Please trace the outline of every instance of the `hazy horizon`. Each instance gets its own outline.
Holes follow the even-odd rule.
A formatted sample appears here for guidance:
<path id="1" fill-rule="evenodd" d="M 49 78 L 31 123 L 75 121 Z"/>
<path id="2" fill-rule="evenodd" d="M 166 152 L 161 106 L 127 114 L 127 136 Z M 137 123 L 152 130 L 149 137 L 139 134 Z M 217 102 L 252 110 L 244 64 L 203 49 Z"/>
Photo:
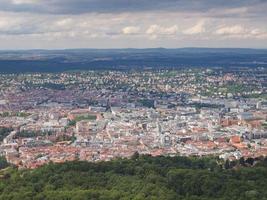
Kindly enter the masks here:
<path id="1" fill-rule="evenodd" d="M 224 49 L 228 49 L 239 50 L 237 49 L 246 50 L 267 50 L 267 47 L 260 48 L 246 47 L 194 47 L 188 46 L 190 47 L 175 47 L 171 48 L 161 47 L 149 47 L 137 48 L 133 47 L 119 48 L 113 47 L 115 48 L 89 48 L 91 47 L 85 48 L 87 47 L 83 48 L 27 48 L 15 49 L 11 49 L 5 48 L 7 49 L 1 49 L 0 47 L 0 52 L 7 51 L 30 51 L 34 50 L 47 51 L 55 51 L 74 50 L 132 50 L 150 50 L 157 49 L 170 50 L 189 49 L 219 49 L 217 50 Z"/>

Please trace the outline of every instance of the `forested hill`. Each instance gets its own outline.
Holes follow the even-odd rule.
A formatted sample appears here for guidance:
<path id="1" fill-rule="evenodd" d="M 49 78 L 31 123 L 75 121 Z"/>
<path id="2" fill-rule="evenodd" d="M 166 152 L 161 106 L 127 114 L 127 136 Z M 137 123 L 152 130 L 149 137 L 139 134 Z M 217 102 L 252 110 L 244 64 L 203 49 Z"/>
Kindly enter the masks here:
<path id="1" fill-rule="evenodd" d="M 59 50 L 38 50 L 16 51 L 0 51 L 0 73 L 40 72 L 59 72 L 73 70 L 122 70 L 152 68 L 167 68 L 196 67 L 267 67 L 267 49 L 230 49 L 190 48 L 172 49 L 156 48 L 154 49 L 81 49 Z"/>
<path id="2" fill-rule="evenodd" d="M 135 155 L 132 159 L 119 159 L 114 161 L 94 163 L 82 162 L 70 162 L 62 164 L 50 164 L 34 170 L 22 170 L 18 171 L 14 168 L 8 168 L 1 171 L 0 182 L 0 200 L 7 200 L 88 200 L 176 200 L 181 199 L 188 200 L 263 200 L 267 198 L 267 158 L 253 167 L 243 167 L 247 164 L 243 160 L 235 164 L 239 168 L 225 169 L 226 163 L 218 164 L 217 160 L 213 158 L 196 158 L 174 157 L 155 157 Z"/>

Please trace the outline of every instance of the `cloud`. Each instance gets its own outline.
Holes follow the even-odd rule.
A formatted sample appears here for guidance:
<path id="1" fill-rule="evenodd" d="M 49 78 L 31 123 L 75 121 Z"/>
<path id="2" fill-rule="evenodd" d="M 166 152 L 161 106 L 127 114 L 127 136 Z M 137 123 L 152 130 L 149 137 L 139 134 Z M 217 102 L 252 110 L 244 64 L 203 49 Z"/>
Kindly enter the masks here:
<path id="1" fill-rule="evenodd" d="M 244 16 L 251 15 L 266 15 L 264 11 L 267 7 L 267 2 L 264 0 L 237 0 L 233 1 L 217 0 L 203 0 L 199 1 L 191 0 L 142 0 L 0 0 L 1 7 L 0 8 L 1 11 L 22 12 L 38 13 L 61 14 L 74 14 L 97 13 L 114 13 L 137 12 L 161 11 L 191 13 L 205 13 L 213 15 L 219 14 L 224 16 L 231 15 L 240 15 Z"/>
<path id="2" fill-rule="evenodd" d="M 259 29 L 257 28 L 251 28 L 253 27 L 248 28 L 241 25 L 235 25 L 231 26 L 225 26 L 218 28 L 215 32 L 215 34 L 230 38 L 237 38 L 242 39 L 246 38 L 263 39 L 267 38 L 267 32 Z"/>
<path id="3" fill-rule="evenodd" d="M 153 39 L 158 38 L 182 38 L 191 40 L 194 35 L 198 34 L 198 39 L 211 37 L 215 37 L 218 39 L 224 38 L 235 35 L 238 36 L 244 35 L 244 36 L 258 39 L 264 37 L 265 32 L 263 24 L 265 22 L 258 21 L 258 24 L 248 20 L 242 24 L 245 21 L 237 20 L 238 24 L 232 24 L 232 19 L 227 20 L 223 19 L 212 19 L 208 18 L 200 19 L 196 16 L 191 18 L 185 17 L 179 13 L 140 13 L 138 15 L 134 13 L 124 13 L 120 14 L 106 13 L 97 13 L 78 15 L 52 15 L 50 14 L 44 15 L 24 13 L 0 12 L 0 35 L 7 35 L 42 34 L 49 33 L 52 35 L 59 35 L 59 33 L 66 36 L 70 35 L 75 36 L 90 35 L 102 37 L 118 37 L 124 35 L 129 35 L 129 37 L 135 35 L 145 38 L 149 37 Z M 129 24 L 138 24 L 138 26 L 135 25 L 129 26 Z M 189 28 L 188 24 L 194 24 Z"/>
<path id="4" fill-rule="evenodd" d="M 13 16 L 0 15 L 0 34 L 15 34 L 19 33 L 22 29 L 26 29 L 23 31 L 27 31 L 25 30 L 31 28 L 29 27 L 22 27 L 21 24 L 23 23 L 23 19 L 18 18 Z"/>
<path id="5" fill-rule="evenodd" d="M 53 26 L 56 28 L 60 29 L 64 29 L 68 28 L 70 29 L 74 27 L 75 25 L 75 21 L 71 18 L 64 18 L 59 20 L 58 20 L 53 23 Z"/>
<path id="6" fill-rule="evenodd" d="M 16 5 L 29 4 L 34 4 L 40 2 L 37 0 L 11 0 L 11 3 Z"/>
<path id="7" fill-rule="evenodd" d="M 168 47 L 193 46 L 206 46 L 213 45 L 217 47 L 235 44 L 244 47 L 247 43 L 249 48 L 254 45 L 262 47 L 267 46 L 266 33 L 266 12 L 256 13 L 260 10 L 266 8 L 265 4 L 260 3 L 255 0 L 251 0 L 255 5 L 245 0 L 240 1 L 238 0 L 234 1 L 232 5 L 219 0 L 215 2 L 206 0 L 197 1 L 193 4 L 189 5 L 190 0 L 162 1 L 154 0 L 156 1 L 132 0 L 111 0 L 107 1 L 101 0 L 39 0 L 31 3 L 30 1 L 21 1 L 17 4 L 11 3 L 13 0 L 0 0 L 0 39 L 1 48 L 9 47 L 9 45 L 15 47 L 20 45 L 23 39 L 23 44 L 30 45 L 39 45 L 48 46 L 47 41 L 54 41 L 54 43 L 49 43 L 52 47 L 57 46 L 58 41 L 62 41 L 61 46 L 65 48 L 72 47 L 90 47 L 93 43 L 95 48 L 99 42 L 99 47 L 120 47 L 116 45 L 127 47 L 155 47 L 159 46 Z M 206 5 L 208 1 L 213 5 Z M 8 43 L 2 43 L 6 41 L 11 41 Z M 119 1 L 123 4 L 118 5 Z M 171 6 L 166 3 L 170 2 Z"/>
<path id="8" fill-rule="evenodd" d="M 173 36 L 177 34 L 178 30 L 178 26 L 177 25 L 169 26 L 171 27 L 166 27 L 160 26 L 156 24 L 150 26 L 149 27 L 146 31 L 146 33 L 149 37 L 149 38 L 153 40 L 158 38 L 160 35 L 160 37 Z"/>
<path id="9" fill-rule="evenodd" d="M 122 30 L 122 33 L 126 35 L 129 35 L 138 34 L 140 30 L 140 27 L 134 26 L 126 26 L 128 27 L 124 27 Z"/>
<path id="10" fill-rule="evenodd" d="M 220 28 L 215 31 L 216 34 L 221 35 L 238 35 L 247 33 L 247 31 L 243 26 L 239 25 L 235 25 L 233 26 L 225 26 Z"/>
<path id="11" fill-rule="evenodd" d="M 178 29 L 177 25 L 169 26 L 171 27 L 166 27 L 160 26 L 156 24 L 153 25 L 152 25 L 146 30 L 146 34 L 153 35 L 173 35 L 177 33 Z"/>
<path id="12" fill-rule="evenodd" d="M 206 21 L 202 20 L 197 23 L 197 24 L 190 28 L 185 30 L 186 31 L 183 31 L 184 34 L 191 35 L 204 33 L 206 30 L 205 26 L 205 22 Z"/>
<path id="13" fill-rule="evenodd" d="M 260 39 L 266 40 L 267 38 L 267 31 L 263 31 L 258 29 L 253 29 L 252 31 L 251 29 L 250 35 L 255 38 L 258 39 L 259 39 L 262 40 Z"/>
<path id="14" fill-rule="evenodd" d="M 10 26 L 9 22 L 5 19 L 4 18 L 0 18 L 0 30 L 2 30 L 8 28 Z"/>

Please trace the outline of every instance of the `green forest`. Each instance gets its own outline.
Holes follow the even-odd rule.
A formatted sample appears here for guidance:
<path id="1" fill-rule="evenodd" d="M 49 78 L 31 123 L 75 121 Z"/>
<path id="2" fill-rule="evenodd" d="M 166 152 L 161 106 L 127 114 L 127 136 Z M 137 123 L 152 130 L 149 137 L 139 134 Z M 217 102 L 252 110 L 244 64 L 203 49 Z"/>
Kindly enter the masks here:
<path id="1" fill-rule="evenodd" d="M 34 170 L 19 170 L 11 166 L 7 168 L 4 159 L 0 159 L 2 169 L 0 172 L 0 200 L 7 200 L 88 200 L 178 200 L 180 199 L 187 200 L 260 200 L 267 199 L 267 159 L 262 158 L 260 161 L 254 162 L 249 161 L 248 163 L 243 159 L 231 166 L 216 158 L 207 157 L 201 158 L 189 157 L 154 157 L 135 154 L 131 159 L 118 159 L 107 162 L 100 162 L 94 163 L 77 161 L 60 164 L 49 164 Z M 252 168 L 250 164 L 254 163 Z"/>

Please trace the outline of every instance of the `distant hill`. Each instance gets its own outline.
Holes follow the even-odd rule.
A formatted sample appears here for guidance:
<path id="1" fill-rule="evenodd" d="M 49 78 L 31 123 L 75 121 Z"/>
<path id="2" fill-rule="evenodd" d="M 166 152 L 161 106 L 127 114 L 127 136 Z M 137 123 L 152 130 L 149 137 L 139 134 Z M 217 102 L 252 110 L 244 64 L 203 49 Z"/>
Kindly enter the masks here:
<path id="1" fill-rule="evenodd" d="M 190 48 L 172 49 L 156 48 L 154 49 L 78 49 L 56 50 L 36 50 L 4 51 L 0 51 L 0 73 L 39 72 L 59 72 L 72 70 L 109 69 L 121 70 L 136 69 L 142 69 L 145 67 L 162 68 L 175 67 L 173 68 L 186 67 L 267 67 L 267 49 L 248 49 L 208 48 Z"/>

